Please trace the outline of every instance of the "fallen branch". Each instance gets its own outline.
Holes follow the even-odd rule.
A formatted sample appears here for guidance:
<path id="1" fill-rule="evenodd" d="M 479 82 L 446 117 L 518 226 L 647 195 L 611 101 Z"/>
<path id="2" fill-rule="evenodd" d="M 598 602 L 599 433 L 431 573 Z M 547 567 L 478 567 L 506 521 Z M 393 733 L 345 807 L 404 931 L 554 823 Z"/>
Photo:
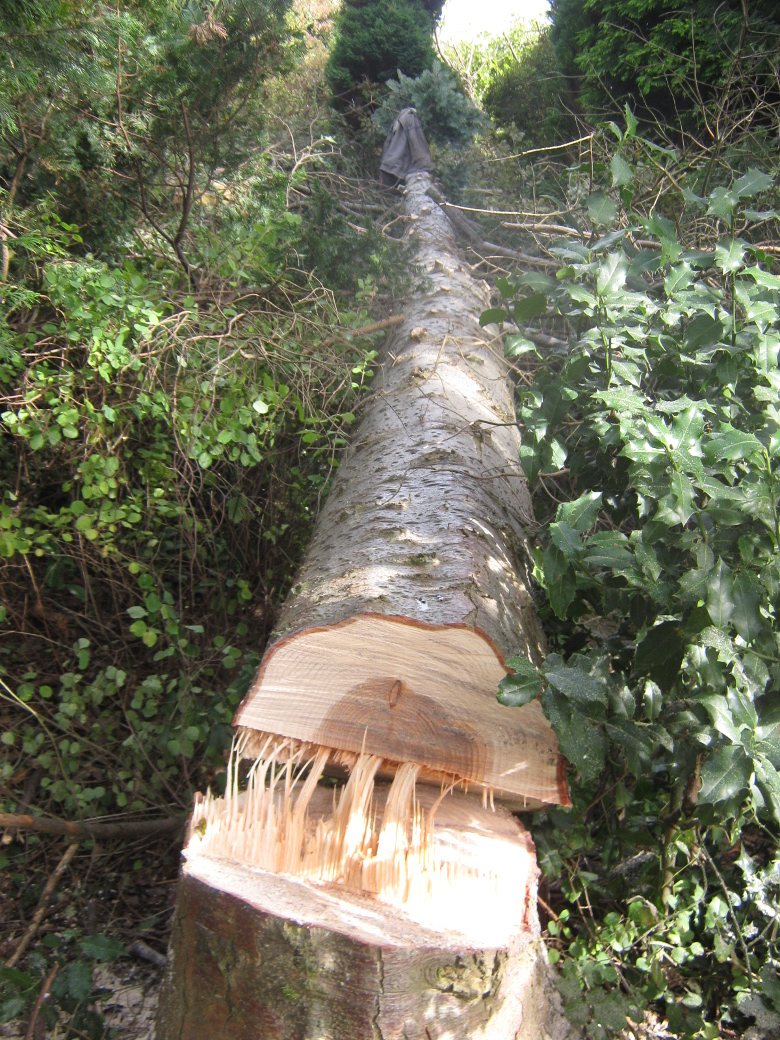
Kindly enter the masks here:
<path id="1" fill-rule="evenodd" d="M 568 341 L 540 332 L 525 330 L 521 330 L 522 334 L 537 346 L 554 350 L 562 348 L 568 349 L 569 345 Z"/>
<path id="2" fill-rule="evenodd" d="M 556 267 L 561 266 L 556 262 L 517 251 L 503 245 L 484 240 L 479 225 L 465 217 L 458 207 L 446 201 L 439 191 L 431 186 L 425 193 L 442 208 L 457 234 L 458 232 L 469 244 L 469 248 L 479 257 L 497 256 L 537 266 Z"/>
<path id="3" fill-rule="evenodd" d="M 398 326 L 404 323 L 405 319 L 405 315 L 397 315 L 357 328 L 348 328 L 322 341 L 318 345 L 319 348 L 327 347 L 343 339 L 347 336 L 355 337 L 366 336 L 390 328 Z"/>
<path id="4" fill-rule="evenodd" d="M 37 932 L 48 910 L 50 898 L 60 878 L 65 871 L 78 850 L 78 844 L 72 844 L 66 850 L 46 884 L 41 895 L 38 907 L 29 926 L 13 954 L 6 963 L 7 968 L 14 968 L 18 963 Z"/>
<path id="5" fill-rule="evenodd" d="M 529 155 L 562 150 L 588 141 L 592 141 L 595 135 L 595 130 L 591 134 L 556 145 L 535 148 L 526 150 L 516 154 L 489 159 L 488 162 L 499 162 L 522 158 Z"/>
<path id="6" fill-rule="evenodd" d="M 159 968 L 164 968 L 166 964 L 166 957 L 141 940 L 137 940 L 128 947 L 128 953 L 152 964 Z"/>
<path id="7" fill-rule="evenodd" d="M 118 823 L 108 823 L 97 821 L 84 821 L 74 822 L 51 818 L 35 817 L 23 814 L 0 814 L 0 828 L 13 828 L 75 839 L 92 838 L 106 840 L 121 838 L 134 838 L 156 834 L 172 833 L 182 828 L 186 821 L 186 816 L 169 817 L 147 821 L 130 821 Z"/>
<path id="8" fill-rule="evenodd" d="M 59 964 L 55 962 L 45 979 L 37 998 L 29 1023 L 25 1036 L 25 1040 L 34 1040 L 36 1024 L 42 1007 L 45 1000 L 48 995 L 51 985 L 59 970 Z"/>
<path id="9" fill-rule="evenodd" d="M 554 224 L 546 224 L 542 222 L 522 222 L 502 221 L 501 226 L 508 229 L 517 229 L 526 231 L 534 234 L 538 233 L 556 235 L 563 235 L 575 238 L 582 238 L 584 233 L 579 230 L 566 225 Z"/>
<path id="10" fill-rule="evenodd" d="M 490 242 L 480 242 L 481 252 L 474 244 L 468 247 L 474 254 L 484 260 L 494 256 L 511 259 L 528 264 L 532 266 L 552 268 L 561 267 L 559 262 L 547 259 L 522 252 L 509 249 Z"/>

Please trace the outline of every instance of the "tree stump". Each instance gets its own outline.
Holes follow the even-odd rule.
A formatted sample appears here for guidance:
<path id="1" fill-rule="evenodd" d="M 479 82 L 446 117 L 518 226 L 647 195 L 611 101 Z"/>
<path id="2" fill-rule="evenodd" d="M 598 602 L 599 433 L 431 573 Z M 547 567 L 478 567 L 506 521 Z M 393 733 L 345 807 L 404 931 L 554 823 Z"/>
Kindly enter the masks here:
<path id="1" fill-rule="evenodd" d="M 502 913 L 496 892 L 480 899 L 477 883 L 470 903 L 442 905 L 434 918 L 449 917 L 447 926 L 428 926 L 385 903 L 333 883 L 317 884 L 209 855 L 200 848 L 196 832 L 190 840 L 180 884 L 167 972 L 160 998 L 157 1040 L 416 1040 L 442 1040 L 446 1038 L 540 1040 L 565 1036 L 535 918 L 536 866 L 531 841 L 510 813 L 482 809 L 471 797 L 455 794 L 443 799 L 437 815 L 437 833 L 464 862 L 503 861 L 516 890 Z"/>

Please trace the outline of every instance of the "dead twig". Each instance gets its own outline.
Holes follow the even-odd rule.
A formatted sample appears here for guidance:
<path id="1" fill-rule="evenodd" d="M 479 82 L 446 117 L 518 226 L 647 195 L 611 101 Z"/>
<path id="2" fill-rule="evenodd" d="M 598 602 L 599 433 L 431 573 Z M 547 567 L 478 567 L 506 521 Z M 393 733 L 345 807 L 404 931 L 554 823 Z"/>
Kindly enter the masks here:
<path id="1" fill-rule="evenodd" d="M 0 814 L 0 828 L 8 827 L 76 839 L 94 838 L 102 841 L 119 838 L 135 838 L 178 831 L 186 822 L 186 816 L 167 817 L 162 819 L 116 823 L 106 823 L 98 821 L 85 821 L 73 822 L 52 818 L 34 817 L 22 814 Z"/>
<path id="2" fill-rule="evenodd" d="M 354 337 L 366 336 L 386 329 L 399 326 L 403 324 L 405 320 L 405 315 L 397 315 L 357 328 L 348 328 L 320 342 L 317 346 L 321 348 L 327 347 L 346 338 L 347 336 Z"/>
<path id="3" fill-rule="evenodd" d="M 48 910 L 50 898 L 59 880 L 68 867 L 78 849 L 78 844 L 72 844 L 66 850 L 46 884 L 41 895 L 38 907 L 28 928 L 22 938 L 15 951 L 6 963 L 6 968 L 12 968 L 16 966 L 35 936 Z"/>
<path id="4" fill-rule="evenodd" d="M 59 970 L 59 964 L 55 962 L 44 981 L 36 1001 L 25 1036 L 25 1040 L 33 1040 L 36 1025 L 41 1009 L 50 989 L 51 985 Z"/>
<path id="5" fill-rule="evenodd" d="M 541 896 L 539 896 L 537 892 L 537 900 L 538 902 L 552 919 L 557 923 L 561 922 L 560 921 L 560 917 L 556 913 Z"/>

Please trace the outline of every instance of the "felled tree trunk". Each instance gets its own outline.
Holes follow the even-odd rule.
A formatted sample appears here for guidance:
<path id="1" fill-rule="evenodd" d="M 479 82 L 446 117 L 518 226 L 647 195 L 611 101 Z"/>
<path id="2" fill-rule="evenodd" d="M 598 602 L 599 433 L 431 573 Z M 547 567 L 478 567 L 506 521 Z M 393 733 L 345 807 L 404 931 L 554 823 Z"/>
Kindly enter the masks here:
<path id="1" fill-rule="evenodd" d="M 528 489 L 519 461 L 520 444 L 502 342 L 479 326 L 479 315 L 488 305 L 488 287 L 471 276 L 444 212 L 426 195 L 431 175 L 413 172 L 407 179 L 406 209 L 419 244 L 418 260 L 429 286 L 405 302 L 406 323 L 388 342 L 371 398 L 318 521 L 298 579 L 286 602 L 259 673 L 235 720 L 246 731 L 272 732 L 355 754 L 365 749 L 390 761 L 416 761 L 430 773 L 456 776 L 492 789 L 518 807 L 568 800 L 557 743 L 537 701 L 517 710 L 499 706 L 495 696 L 507 656 L 519 654 L 540 662 L 544 640 L 529 591 L 525 526 L 533 517 Z"/>
<path id="2" fill-rule="evenodd" d="M 426 194 L 431 178 L 422 172 L 407 179 L 406 204 L 427 285 L 406 301 L 406 323 L 388 343 L 362 419 L 316 526 L 313 538 L 254 684 L 237 715 L 237 742 L 225 797 L 198 801 L 191 825 L 158 1024 L 158 1040 L 273 1038 L 301 1040 L 527 1040 L 564 1035 L 535 914 L 537 865 L 531 841 L 506 808 L 492 809 L 493 797 L 519 809 L 569 801 L 557 744 L 537 701 L 515 710 L 498 705 L 495 693 L 510 654 L 541 660 L 543 639 L 529 593 L 524 525 L 532 509 L 519 462 L 519 442 L 502 345 L 478 326 L 488 288 L 472 279 L 445 216 Z M 347 770 L 350 779 L 338 793 L 317 784 L 333 768 Z M 239 790 L 238 761 L 254 759 L 244 793 Z"/>

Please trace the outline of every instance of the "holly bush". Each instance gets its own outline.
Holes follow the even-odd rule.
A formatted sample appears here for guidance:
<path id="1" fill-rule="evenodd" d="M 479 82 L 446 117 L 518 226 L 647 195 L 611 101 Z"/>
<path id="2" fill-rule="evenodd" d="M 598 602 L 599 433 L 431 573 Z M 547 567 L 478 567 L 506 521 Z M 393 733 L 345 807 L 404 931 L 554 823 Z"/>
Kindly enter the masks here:
<path id="1" fill-rule="evenodd" d="M 777 165 L 712 177 L 705 167 L 677 169 L 672 153 L 663 155 L 671 186 L 648 211 L 633 208 L 637 185 L 661 153 L 637 137 L 637 123 L 629 111 L 612 160 L 583 170 L 589 189 L 571 222 L 583 235 L 551 248 L 560 265 L 554 276 L 532 272 L 498 281 L 504 304 L 483 314 L 482 322 L 513 321 L 520 331 L 507 339 L 507 353 L 520 364 L 537 353 L 532 331 L 541 324 L 557 331 L 559 342 L 518 389 L 523 468 L 538 490 L 540 528 L 535 571 L 552 650 L 541 670 L 518 658 L 498 697 L 505 704 L 522 705 L 538 695 L 570 766 L 573 808 L 537 815 L 534 826 L 540 864 L 566 907 L 548 923 L 567 1013 L 593 1037 L 608 1035 L 650 1006 L 662 1012 L 675 1036 L 711 1038 L 741 1027 L 758 1008 L 779 1015 L 780 813 L 780 649 L 777 614 L 780 597 L 780 277 L 773 269 Z"/>

